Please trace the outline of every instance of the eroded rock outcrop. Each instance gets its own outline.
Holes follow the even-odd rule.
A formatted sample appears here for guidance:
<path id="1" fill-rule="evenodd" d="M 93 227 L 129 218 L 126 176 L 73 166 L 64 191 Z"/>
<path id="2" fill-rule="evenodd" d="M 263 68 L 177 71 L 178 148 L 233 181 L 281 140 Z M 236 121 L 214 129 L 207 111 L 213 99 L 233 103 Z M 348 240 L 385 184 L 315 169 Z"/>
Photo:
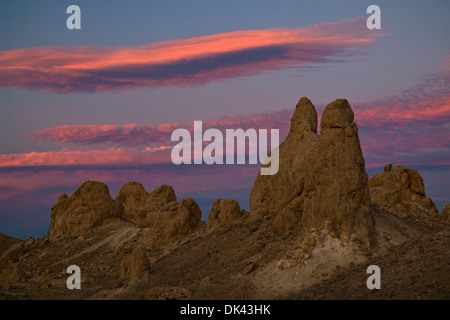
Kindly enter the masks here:
<path id="1" fill-rule="evenodd" d="M 440 218 L 444 220 L 449 220 L 450 222 L 450 204 L 445 204 L 442 209 L 441 213 L 440 214 Z"/>
<path id="2" fill-rule="evenodd" d="M 154 229 L 157 234 L 166 238 L 169 238 L 178 235 L 188 234 L 201 223 L 198 213 L 200 209 L 191 211 L 180 202 L 174 201 L 164 206 L 158 211 L 151 212 L 146 216 L 145 225 Z"/>
<path id="3" fill-rule="evenodd" d="M 119 191 L 116 200 L 123 204 L 124 210 L 124 218 L 133 222 L 140 226 L 152 227 L 156 233 L 166 238 L 181 234 L 186 234 L 190 232 L 201 223 L 201 211 L 197 204 L 194 200 L 189 198 L 181 200 L 180 202 L 176 201 L 176 196 L 172 186 L 163 185 L 148 193 L 140 183 L 134 182 L 127 182 Z"/>
<path id="4" fill-rule="evenodd" d="M 253 215 L 273 218 L 273 225 L 276 231 L 283 233 L 294 228 L 301 228 L 305 230 L 325 230 L 334 237 L 355 242 L 365 248 L 369 248 L 374 239 L 374 226 L 368 184 L 368 178 L 358 136 L 358 130 L 354 120 L 354 114 L 346 99 L 339 99 L 329 104 L 324 110 L 321 121 L 321 134 L 317 135 L 317 113 L 310 100 L 303 96 L 298 103 L 291 121 L 290 131 L 286 139 L 279 147 L 279 170 L 276 175 L 268 176 L 258 175 L 251 192 L 250 201 L 250 210 Z"/>
<path id="5" fill-rule="evenodd" d="M 20 242 L 15 244 L 5 251 L 0 257 L 0 267 L 5 265 L 11 262 L 15 262 L 24 254 L 25 250 L 25 244 L 24 242 Z"/>
<path id="6" fill-rule="evenodd" d="M 369 181 L 369 186 L 372 202 L 377 205 L 389 211 L 402 217 L 413 215 L 423 216 L 425 214 L 436 217 L 438 212 L 437 208 L 431 199 L 426 197 L 423 179 L 416 169 L 406 169 L 400 165 L 393 169 L 391 164 L 387 164 L 384 168 L 383 172 L 372 177 Z"/>
<path id="7" fill-rule="evenodd" d="M 108 187 L 104 183 L 89 181 L 82 184 L 76 192 L 70 197 L 65 194 L 58 197 L 58 203 L 52 208 L 50 228 L 48 234 L 50 239 L 61 237 L 66 238 L 82 235 L 90 229 L 121 219 L 126 219 L 141 227 L 151 227 L 156 234 L 168 238 L 180 234 L 186 234 L 190 232 L 201 223 L 201 211 L 194 199 L 187 199 L 177 202 L 175 193 L 172 187 L 163 185 L 148 193 L 140 183 L 134 182 L 129 182 L 120 189 L 115 200 L 111 198 Z"/>
<path id="8" fill-rule="evenodd" d="M 166 205 L 177 200 L 174 190 L 171 186 L 163 185 L 157 188 L 150 193 L 146 191 L 142 184 L 132 181 L 122 186 L 115 199 L 124 205 L 124 212 L 123 217 L 139 225 L 146 225 L 146 222 L 149 212 L 156 212 L 161 210 Z"/>
<path id="9" fill-rule="evenodd" d="M 51 223 L 48 233 L 49 239 L 53 239 L 59 236 L 65 238 L 82 235 L 88 230 L 104 224 L 116 221 L 123 215 L 123 207 L 121 203 L 112 199 L 110 195 L 108 186 L 104 183 L 93 181 L 87 181 L 81 185 L 71 197 L 64 194 L 58 198 L 58 203 L 52 208 L 51 215 Z"/>
<path id="10" fill-rule="evenodd" d="M 239 220 L 242 216 L 242 212 L 240 208 L 239 204 L 236 200 L 224 199 L 218 199 L 214 202 L 209 214 L 208 221 L 208 228 L 214 228 L 212 229 L 218 228 L 221 226 L 229 225 Z"/>
<path id="11" fill-rule="evenodd" d="M 126 281 L 133 282 L 150 279 L 150 264 L 147 257 L 145 249 L 141 247 L 135 247 L 131 253 L 123 258 L 120 265 L 120 281 Z"/>

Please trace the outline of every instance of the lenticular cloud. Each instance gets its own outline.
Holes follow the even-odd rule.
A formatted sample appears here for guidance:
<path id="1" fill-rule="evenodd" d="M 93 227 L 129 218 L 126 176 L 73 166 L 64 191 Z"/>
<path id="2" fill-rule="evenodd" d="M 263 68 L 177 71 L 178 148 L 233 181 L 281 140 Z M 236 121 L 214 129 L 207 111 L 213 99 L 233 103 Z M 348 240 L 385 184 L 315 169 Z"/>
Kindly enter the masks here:
<path id="1" fill-rule="evenodd" d="M 374 46 L 374 33 L 369 33 L 359 25 L 364 25 L 363 17 L 331 23 L 318 24 L 303 28 L 253 30 L 239 31 L 181 40 L 174 40 L 138 46 L 113 48 L 93 46 L 57 46 L 19 49 L 0 52 L 0 87 L 9 88 L 35 89 L 56 92 L 98 92 L 117 91 L 134 88 L 173 87 L 197 86 L 215 81 L 258 74 L 290 68 L 309 67 L 313 65 L 338 60 L 343 57 L 359 56 L 365 54 L 363 48 Z"/>

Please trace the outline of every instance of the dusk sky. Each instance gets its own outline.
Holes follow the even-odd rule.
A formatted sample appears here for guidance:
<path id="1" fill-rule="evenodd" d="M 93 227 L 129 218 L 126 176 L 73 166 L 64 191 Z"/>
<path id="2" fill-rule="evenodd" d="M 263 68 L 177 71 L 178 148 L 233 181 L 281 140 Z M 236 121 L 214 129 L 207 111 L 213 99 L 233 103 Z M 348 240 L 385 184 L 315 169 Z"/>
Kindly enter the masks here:
<path id="1" fill-rule="evenodd" d="M 214 200 L 218 198 L 237 199 L 243 209 L 249 209 L 248 198 L 260 165 L 174 165 L 171 160 L 171 133 L 178 128 L 191 128 L 194 120 L 202 120 L 205 128 L 232 129 L 280 129 L 280 143 L 289 131 L 289 120 L 300 97 L 306 96 L 312 101 L 320 115 L 327 104 L 339 98 L 347 98 L 354 111 L 369 177 L 380 172 L 386 163 L 416 168 L 424 179 L 426 192 L 439 208 L 450 201 L 450 39 L 450 2 L 446 1 L 108 1 L 17 1 L 0 1 L 0 232 L 23 239 L 46 235 L 50 222 L 50 212 L 60 193 L 72 194 L 85 180 L 96 180 L 108 184 L 113 199 L 122 185 L 129 181 L 139 181 L 149 192 L 164 183 L 173 186 L 178 198 L 192 197 L 199 203 L 205 221 Z M 368 30 L 366 8 L 373 3 L 381 7 L 381 30 Z M 81 30 L 68 30 L 66 8 L 74 3 L 81 8 Z"/>

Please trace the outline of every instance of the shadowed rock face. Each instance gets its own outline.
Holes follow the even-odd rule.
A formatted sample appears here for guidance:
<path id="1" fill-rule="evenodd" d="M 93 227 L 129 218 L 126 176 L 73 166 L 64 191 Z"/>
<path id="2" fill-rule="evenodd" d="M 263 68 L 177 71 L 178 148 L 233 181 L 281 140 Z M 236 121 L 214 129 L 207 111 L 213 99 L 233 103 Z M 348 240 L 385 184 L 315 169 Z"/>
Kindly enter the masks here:
<path id="1" fill-rule="evenodd" d="M 406 169 L 402 166 L 397 166 L 393 171 L 391 163 L 385 166 L 383 172 L 372 177 L 369 181 L 369 185 L 372 201 L 373 203 L 402 217 L 408 216 L 412 214 L 422 215 L 425 212 L 432 216 L 437 216 L 438 211 L 435 205 L 431 199 L 426 197 L 423 180 L 419 173 L 414 169 Z"/>
<path id="2" fill-rule="evenodd" d="M 93 181 L 87 181 L 81 185 L 75 193 L 70 197 L 64 194 L 58 198 L 58 203 L 52 208 L 51 215 L 51 223 L 48 234 L 50 239 L 60 236 L 66 238 L 83 235 L 88 230 L 112 221 L 116 221 L 123 215 L 123 207 L 120 202 L 113 200 L 110 195 L 108 186 L 102 183 Z"/>
<path id="3" fill-rule="evenodd" d="M 373 216 L 370 207 L 371 203 L 368 186 L 368 178 L 360 145 L 357 126 L 353 121 L 354 114 L 346 99 L 339 99 L 329 104 L 324 110 L 321 121 L 321 134 L 317 135 L 317 114 L 313 105 L 309 99 L 302 97 L 298 103 L 291 121 L 290 131 L 286 139 L 279 147 L 280 168 L 276 175 L 268 176 L 258 175 L 251 192 L 250 201 L 250 208 L 252 215 L 274 217 L 273 225 L 276 231 L 283 233 L 294 228 L 301 228 L 305 230 L 325 230 L 335 237 L 345 240 L 351 240 L 369 249 L 374 238 Z"/>

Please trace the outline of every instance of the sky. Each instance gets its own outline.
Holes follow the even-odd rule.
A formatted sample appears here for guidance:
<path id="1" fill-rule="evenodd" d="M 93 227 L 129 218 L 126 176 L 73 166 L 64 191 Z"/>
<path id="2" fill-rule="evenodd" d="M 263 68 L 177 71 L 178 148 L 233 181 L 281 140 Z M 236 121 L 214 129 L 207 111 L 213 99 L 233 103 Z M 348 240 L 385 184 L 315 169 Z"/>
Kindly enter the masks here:
<path id="1" fill-rule="evenodd" d="M 199 204 L 205 221 L 213 202 L 217 198 L 237 199 L 243 209 L 249 209 L 248 197 L 260 165 L 174 165 L 171 160 L 171 133 L 178 128 L 192 128 L 194 120 L 203 121 L 204 128 L 233 129 L 279 129 L 281 141 L 289 131 L 289 121 L 299 97 L 308 96 L 320 115 L 327 103 L 345 97 L 353 108 L 369 176 L 379 173 L 386 163 L 416 168 L 423 177 L 427 194 L 439 208 L 450 201 L 450 74 L 449 2 L 445 1 L 176 1 L 27 1 L 0 1 L 0 232 L 23 239 L 46 235 L 50 222 L 50 212 L 60 193 L 72 194 L 85 180 L 106 182 L 113 198 L 127 181 L 139 181 L 149 192 L 162 184 L 172 185 L 179 199 L 191 197 Z M 73 3 L 81 8 L 81 30 L 68 30 L 66 8 Z M 381 8 L 381 30 L 368 30 L 366 8 L 374 3 Z"/>

